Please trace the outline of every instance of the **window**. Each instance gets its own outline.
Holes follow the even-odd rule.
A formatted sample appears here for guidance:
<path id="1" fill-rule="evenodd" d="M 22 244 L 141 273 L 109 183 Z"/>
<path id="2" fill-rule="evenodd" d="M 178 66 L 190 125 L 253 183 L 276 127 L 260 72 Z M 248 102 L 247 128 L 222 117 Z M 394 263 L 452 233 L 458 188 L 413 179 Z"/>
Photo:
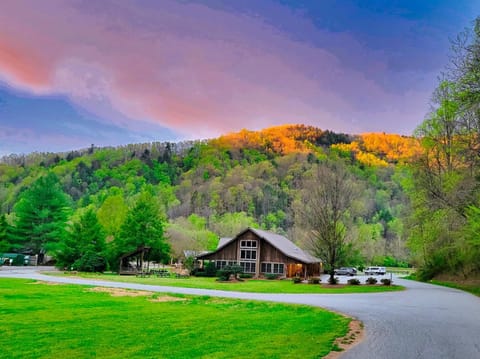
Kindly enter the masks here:
<path id="1" fill-rule="evenodd" d="M 283 274 L 284 274 L 284 264 L 282 263 L 278 263 L 262 262 L 261 267 L 261 272 L 264 273 Z"/>
<path id="2" fill-rule="evenodd" d="M 226 266 L 228 265 L 229 266 L 237 264 L 237 262 L 235 261 L 228 261 L 228 262 L 224 260 L 217 260 L 216 262 L 215 260 L 216 268 L 217 269 L 222 269 Z"/>
<path id="3" fill-rule="evenodd" d="M 240 252 L 240 258 L 243 259 L 256 260 L 256 256 L 257 252 L 256 250 L 246 250 L 242 249 Z"/>
<path id="4" fill-rule="evenodd" d="M 257 248 L 257 240 L 240 240 L 240 265 L 244 273 L 256 273 Z"/>
<path id="5" fill-rule="evenodd" d="M 242 240 L 240 243 L 240 247 L 243 248 L 256 248 L 257 246 L 257 241 L 255 240 Z"/>
<path id="6" fill-rule="evenodd" d="M 214 263 L 216 264 L 216 269 L 223 269 L 227 264 L 227 262 L 223 260 L 218 260 Z"/>
<path id="7" fill-rule="evenodd" d="M 244 273 L 256 273 L 256 263 L 254 262 L 247 262 L 241 261 L 240 264 Z"/>

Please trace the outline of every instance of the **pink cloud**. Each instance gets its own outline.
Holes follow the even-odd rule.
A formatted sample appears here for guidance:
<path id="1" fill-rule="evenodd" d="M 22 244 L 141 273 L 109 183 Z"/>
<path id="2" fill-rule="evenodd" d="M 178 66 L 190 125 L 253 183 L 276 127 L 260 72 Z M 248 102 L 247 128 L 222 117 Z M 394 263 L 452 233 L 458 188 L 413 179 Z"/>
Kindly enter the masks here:
<path id="1" fill-rule="evenodd" d="M 328 50 L 292 40 L 288 35 L 256 18 L 215 10 L 202 5 L 164 1 L 143 6 L 133 1 L 77 1 L 51 0 L 45 1 L 5 0 L 0 3 L 0 78 L 12 85 L 38 93 L 52 93 L 65 94 L 74 102 L 96 113 L 109 106 L 133 120 L 123 126 L 135 128 L 135 119 L 151 121 L 181 132 L 188 136 L 209 136 L 242 128 L 259 128 L 282 123 L 302 122 L 342 131 L 355 132 L 376 130 L 385 120 L 396 121 L 405 118 L 418 124 L 419 103 L 407 110 L 403 104 L 409 96 L 388 93 L 365 73 L 343 66 Z M 359 45 L 345 33 L 339 36 L 347 45 L 358 49 Z M 378 59 L 369 71 L 386 72 L 386 66 Z M 317 31 L 308 21 L 300 18 L 305 27 Z M 417 93 L 412 97 L 428 99 L 428 93 Z M 375 113 L 367 108 L 369 104 L 379 107 Z"/>

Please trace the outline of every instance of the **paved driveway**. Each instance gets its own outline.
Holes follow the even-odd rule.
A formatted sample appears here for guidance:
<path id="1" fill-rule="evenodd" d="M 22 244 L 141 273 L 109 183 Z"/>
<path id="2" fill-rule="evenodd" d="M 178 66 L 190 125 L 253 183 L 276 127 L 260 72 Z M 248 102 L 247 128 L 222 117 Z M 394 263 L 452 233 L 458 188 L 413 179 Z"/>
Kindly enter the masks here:
<path id="1" fill-rule="evenodd" d="M 431 359 L 476 359 L 480 358 L 480 298 L 458 290 L 400 279 L 395 279 L 395 283 L 405 286 L 407 290 L 400 292 L 361 294 L 268 294 L 232 292 L 198 289 L 167 287 L 47 276 L 40 274 L 31 268 L 11 268 L 3 267 L 0 271 L 0 277 L 29 278 L 56 282 L 147 290 L 153 291 L 217 296 L 246 299 L 253 299 L 313 305 L 345 313 L 364 322 L 366 330 L 366 339 L 361 343 L 342 355 L 342 359 Z"/>

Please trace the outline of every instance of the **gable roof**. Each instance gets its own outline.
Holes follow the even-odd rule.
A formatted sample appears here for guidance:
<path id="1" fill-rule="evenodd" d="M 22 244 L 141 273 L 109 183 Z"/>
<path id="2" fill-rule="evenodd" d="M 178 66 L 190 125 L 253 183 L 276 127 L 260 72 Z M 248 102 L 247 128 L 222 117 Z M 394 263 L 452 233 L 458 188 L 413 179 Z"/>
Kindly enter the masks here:
<path id="1" fill-rule="evenodd" d="M 225 237 L 224 238 L 220 238 L 219 242 L 217 246 L 217 250 L 218 249 L 225 246 L 227 244 L 231 241 L 233 240 L 233 238 L 229 238 Z"/>
<path id="2" fill-rule="evenodd" d="M 317 263 L 321 262 L 321 260 L 305 252 L 284 236 L 278 234 L 249 227 L 243 231 L 233 238 L 221 238 L 218 245 L 216 250 L 205 254 L 206 255 L 215 253 L 219 251 L 230 243 L 237 239 L 249 230 L 259 237 L 263 239 L 271 245 L 276 248 L 285 255 L 292 258 L 304 263 Z M 203 256 L 201 255 L 196 258 L 200 258 Z"/>

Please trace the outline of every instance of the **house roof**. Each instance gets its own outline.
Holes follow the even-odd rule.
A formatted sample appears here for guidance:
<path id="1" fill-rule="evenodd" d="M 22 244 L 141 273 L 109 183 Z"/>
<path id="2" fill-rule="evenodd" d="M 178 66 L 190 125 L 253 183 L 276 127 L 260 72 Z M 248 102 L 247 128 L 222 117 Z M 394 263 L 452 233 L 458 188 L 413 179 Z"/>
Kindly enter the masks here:
<path id="1" fill-rule="evenodd" d="M 276 248 L 285 255 L 292 258 L 304 263 L 317 263 L 321 262 L 321 260 L 305 252 L 284 236 L 270 232 L 252 228 L 247 228 L 247 229 L 239 233 L 236 237 L 232 238 L 221 238 L 218 245 L 216 250 L 212 252 L 206 253 L 205 255 L 211 254 L 217 252 L 242 235 L 249 230 Z M 204 255 L 200 255 L 198 258 L 202 257 Z"/>
<path id="2" fill-rule="evenodd" d="M 219 242 L 217 246 L 217 249 L 224 246 L 229 243 L 229 242 L 233 240 L 233 238 L 227 237 L 229 238 L 225 237 L 224 238 L 220 238 Z"/>

